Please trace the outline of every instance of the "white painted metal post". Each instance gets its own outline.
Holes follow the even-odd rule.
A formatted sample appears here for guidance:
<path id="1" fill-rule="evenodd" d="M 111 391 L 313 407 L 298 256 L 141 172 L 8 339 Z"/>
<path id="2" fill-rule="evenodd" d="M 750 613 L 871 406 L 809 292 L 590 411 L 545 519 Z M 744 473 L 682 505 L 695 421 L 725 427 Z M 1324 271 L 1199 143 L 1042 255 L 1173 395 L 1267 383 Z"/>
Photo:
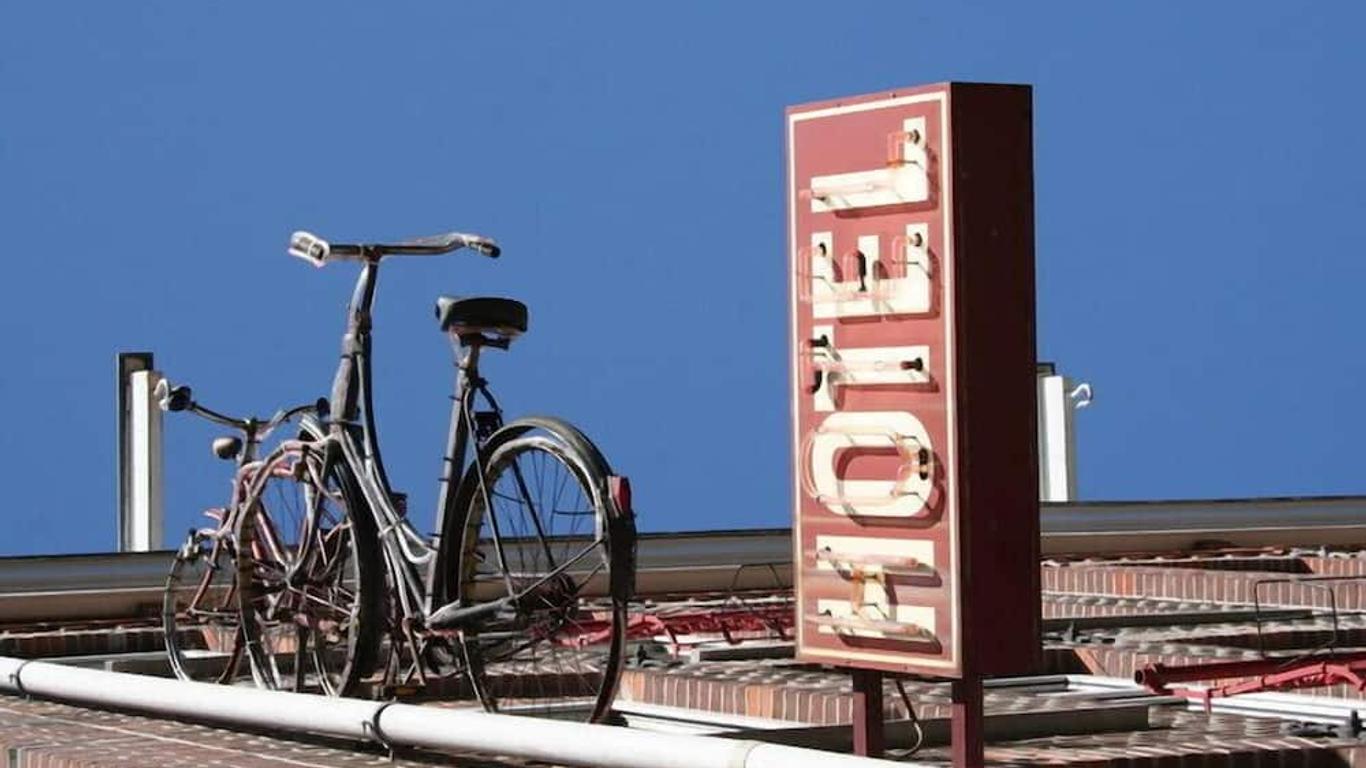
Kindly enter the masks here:
<path id="1" fill-rule="evenodd" d="M 118 455 L 118 551 L 148 551 L 163 548 L 162 465 L 162 414 L 154 395 L 154 390 L 161 377 L 153 368 L 153 357 L 150 352 L 119 353 L 116 363 Z"/>
<path id="2" fill-rule="evenodd" d="M 1066 377 L 1053 372 L 1050 367 L 1038 375 L 1038 438 L 1040 501 L 1058 502 L 1075 500 L 1077 495 L 1076 458 L 1076 444 L 1074 424 L 1074 411 L 1089 404 L 1091 400 L 1091 386 L 1085 383 L 1078 385 Z"/>
<path id="3" fill-rule="evenodd" d="M 130 485 L 129 550 L 134 551 L 151 551 L 163 548 L 162 470 L 163 466 L 162 437 L 162 413 L 153 395 L 157 382 L 162 378 L 156 371 L 137 371 L 130 376 L 129 404 L 130 408 Z"/>

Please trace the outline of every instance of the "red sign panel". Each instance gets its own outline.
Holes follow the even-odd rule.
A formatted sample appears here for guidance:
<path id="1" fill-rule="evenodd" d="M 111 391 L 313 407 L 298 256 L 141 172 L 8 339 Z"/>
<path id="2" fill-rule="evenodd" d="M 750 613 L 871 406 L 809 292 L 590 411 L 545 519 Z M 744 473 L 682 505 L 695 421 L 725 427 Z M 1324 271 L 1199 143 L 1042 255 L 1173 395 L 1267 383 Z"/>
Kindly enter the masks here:
<path id="1" fill-rule="evenodd" d="M 799 609 L 797 654 L 807 661 L 950 677 L 1030 672 L 1039 656 L 1038 512 L 1035 385 L 1031 100 L 1029 87 L 946 84 L 789 108 L 787 116 L 792 392 L 795 476 L 794 558 Z"/>

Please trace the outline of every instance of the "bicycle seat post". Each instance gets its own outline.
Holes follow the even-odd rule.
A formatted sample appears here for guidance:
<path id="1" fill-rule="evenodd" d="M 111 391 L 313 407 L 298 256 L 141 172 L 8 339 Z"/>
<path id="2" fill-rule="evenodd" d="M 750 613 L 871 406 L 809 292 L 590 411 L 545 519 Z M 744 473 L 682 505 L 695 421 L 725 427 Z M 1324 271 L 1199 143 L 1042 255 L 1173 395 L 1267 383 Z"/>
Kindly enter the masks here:
<path id="1" fill-rule="evenodd" d="M 465 381 L 469 385 L 477 387 L 481 381 L 478 370 L 478 364 L 482 345 L 482 339 L 475 337 L 464 337 L 460 339 L 459 346 L 464 352 L 457 350 L 457 366 Z"/>

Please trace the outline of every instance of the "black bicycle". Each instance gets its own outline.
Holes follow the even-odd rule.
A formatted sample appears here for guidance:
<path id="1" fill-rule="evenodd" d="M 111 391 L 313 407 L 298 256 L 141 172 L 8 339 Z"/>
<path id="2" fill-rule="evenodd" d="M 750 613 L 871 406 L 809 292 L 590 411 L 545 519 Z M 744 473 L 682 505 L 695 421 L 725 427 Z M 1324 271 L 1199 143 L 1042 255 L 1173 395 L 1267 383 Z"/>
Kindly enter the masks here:
<path id="1" fill-rule="evenodd" d="M 628 484 L 581 431 L 558 418 L 534 417 L 506 421 L 478 367 L 483 349 L 504 349 L 527 328 L 527 308 L 512 299 L 440 297 L 435 308 L 440 327 L 452 338 L 458 367 L 432 537 L 421 535 L 407 518 L 405 497 L 392 489 L 381 456 L 372 406 L 371 321 L 380 264 L 393 255 L 437 255 L 465 248 L 493 258 L 499 247 L 488 238 L 456 233 L 392 244 L 336 244 L 301 231 L 292 237 L 289 252 L 319 267 L 344 260 L 360 264 L 330 398 L 265 421 L 231 419 L 196 405 L 187 387 L 161 387 L 163 408 L 194 411 L 247 432 L 247 441 L 215 442 L 216 453 L 240 461 L 232 502 L 216 516 L 217 526 L 192 532 L 173 569 L 164 613 L 172 665 L 181 677 L 204 679 L 185 661 L 184 636 L 214 637 L 221 663 L 207 677 L 231 683 L 244 655 L 257 686 L 344 695 L 428 684 L 433 676 L 463 679 L 488 710 L 603 720 L 616 693 L 626 637 L 627 608 L 634 582 L 635 529 Z M 250 455 L 261 434 L 296 416 L 300 424 L 297 436 L 283 441 L 262 460 Z"/>

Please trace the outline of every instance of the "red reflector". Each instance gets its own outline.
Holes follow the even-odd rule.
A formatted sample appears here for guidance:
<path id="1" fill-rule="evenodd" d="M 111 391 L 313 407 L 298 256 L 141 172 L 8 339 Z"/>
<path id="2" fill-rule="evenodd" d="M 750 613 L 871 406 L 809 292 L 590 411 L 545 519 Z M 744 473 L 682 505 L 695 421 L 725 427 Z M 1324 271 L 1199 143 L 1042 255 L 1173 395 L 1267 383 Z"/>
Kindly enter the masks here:
<path id="1" fill-rule="evenodd" d="M 631 489 L 629 479 L 624 476 L 608 476 L 608 491 L 619 512 L 628 513 L 632 511 L 631 500 Z"/>

